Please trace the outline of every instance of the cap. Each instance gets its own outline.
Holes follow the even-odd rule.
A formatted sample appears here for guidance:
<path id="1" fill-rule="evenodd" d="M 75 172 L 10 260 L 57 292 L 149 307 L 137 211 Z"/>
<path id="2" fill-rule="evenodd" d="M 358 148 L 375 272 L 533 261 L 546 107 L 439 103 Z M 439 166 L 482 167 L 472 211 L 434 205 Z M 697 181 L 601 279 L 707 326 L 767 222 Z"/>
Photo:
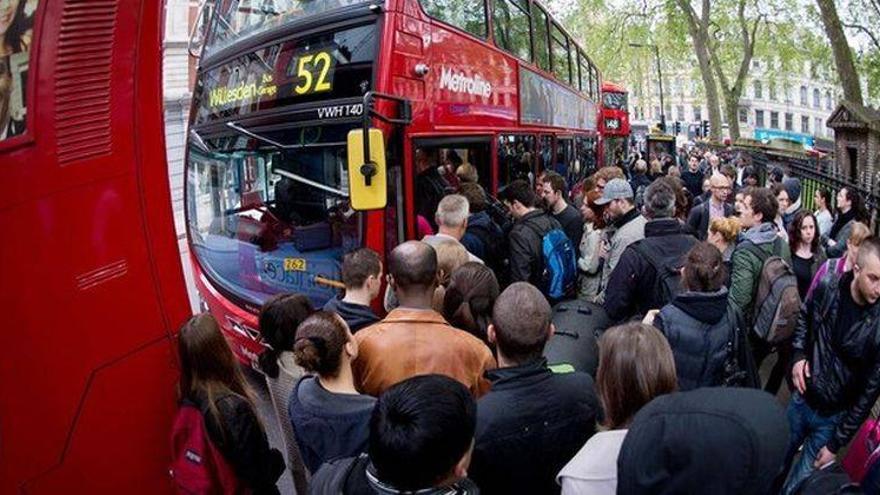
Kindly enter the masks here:
<path id="1" fill-rule="evenodd" d="M 625 179 L 616 178 L 611 180 L 605 185 L 602 196 L 595 201 L 595 205 L 604 205 L 616 199 L 634 198 L 634 194 L 631 186 Z"/>

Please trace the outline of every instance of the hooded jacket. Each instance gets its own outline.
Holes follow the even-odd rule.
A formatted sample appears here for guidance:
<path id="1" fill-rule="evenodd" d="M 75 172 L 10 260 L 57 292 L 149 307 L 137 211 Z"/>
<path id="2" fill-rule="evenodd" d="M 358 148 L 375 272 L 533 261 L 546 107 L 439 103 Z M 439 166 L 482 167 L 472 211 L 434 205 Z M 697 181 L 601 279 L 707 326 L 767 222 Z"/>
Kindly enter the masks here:
<path id="1" fill-rule="evenodd" d="M 725 366 L 728 356 L 728 344 L 734 337 L 734 325 L 727 309 L 728 290 L 724 287 L 718 291 L 709 293 L 687 292 L 680 294 L 670 303 L 663 307 L 653 323 L 667 338 L 673 352 L 677 377 L 680 390 L 689 390 L 701 387 L 721 385 L 724 379 Z"/>
<path id="2" fill-rule="evenodd" d="M 880 395 L 880 304 L 872 304 L 864 317 L 840 335 L 837 331 L 836 324 L 841 291 L 849 289 L 854 276 L 849 272 L 840 277 L 830 273 L 821 279 L 802 307 L 792 343 L 794 351 L 792 363 L 807 358 L 810 371 L 805 398 L 809 406 L 826 416 L 845 410 L 827 447 L 833 452 L 846 445 L 866 418 Z"/>
<path id="3" fill-rule="evenodd" d="M 458 480 L 452 484 L 439 487 L 431 487 L 413 491 L 400 490 L 379 480 L 377 472 L 367 454 L 362 454 L 356 457 L 342 458 L 326 463 L 313 475 L 308 494 L 313 495 L 340 494 L 351 495 L 477 495 L 481 492 L 472 481 L 466 478 Z"/>
<path id="4" fill-rule="evenodd" d="M 534 210 L 524 215 L 514 224 L 509 235 L 509 243 L 510 269 L 511 283 L 521 281 L 529 282 L 539 288 L 543 287 L 544 283 L 542 279 L 544 267 L 543 248 L 543 236 L 552 230 L 561 228 L 560 223 L 542 210 Z"/>
<path id="5" fill-rule="evenodd" d="M 594 301 L 601 304 L 606 298 L 605 293 L 611 274 L 618 263 L 623 253 L 629 245 L 645 237 L 645 226 L 648 220 L 634 208 L 615 221 L 605 229 L 605 233 L 609 240 L 609 245 L 602 269 L 602 274 L 599 297 Z"/>
<path id="6" fill-rule="evenodd" d="M 497 256 L 504 256 L 502 252 L 497 247 L 497 245 L 503 243 L 504 237 L 503 231 L 492 219 L 488 212 L 484 211 L 480 211 L 469 215 L 467 227 L 466 231 L 460 241 L 467 251 L 478 257 L 490 266 L 496 261 L 502 261 L 493 259 Z"/>
<path id="7" fill-rule="evenodd" d="M 669 301 L 659 301 L 660 295 L 654 293 L 657 272 L 648 260 L 637 251 L 637 247 L 655 252 L 663 259 L 675 257 L 682 257 L 698 242 L 695 237 L 687 233 L 683 225 L 677 219 L 662 218 L 647 222 L 644 229 L 645 238 L 627 247 L 610 277 L 607 285 L 604 307 L 609 317 L 614 321 L 620 321 L 636 314 L 643 314 L 651 309 L 658 309 Z"/>
<path id="8" fill-rule="evenodd" d="M 644 407 L 635 417 L 624 441 L 618 460 L 618 495 L 670 495 L 674 494 L 763 495 L 768 493 L 774 478 L 782 472 L 789 436 L 789 428 L 784 411 L 773 396 L 762 391 L 744 388 L 704 388 L 660 396 Z"/>
<path id="9" fill-rule="evenodd" d="M 779 237 L 772 223 L 766 222 L 748 229 L 743 235 L 743 241 L 738 244 L 731 257 L 731 272 L 730 299 L 731 303 L 740 309 L 746 320 L 750 324 L 753 318 L 752 311 L 757 288 L 764 262 L 772 254 L 781 255 L 787 262 L 791 262 L 790 250 L 787 243 Z M 760 258 L 750 251 L 745 244 L 746 240 L 756 245 L 764 252 L 764 257 Z"/>
<path id="10" fill-rule="evenodd" d="M 380 320 L 369 306 L 353 303 L 343 301 L 338 298 L 333 298 L 324 305 L 323 310 L 338 314 L 348 325 L 352 333 L 356 333 L 357 331 Z"/>

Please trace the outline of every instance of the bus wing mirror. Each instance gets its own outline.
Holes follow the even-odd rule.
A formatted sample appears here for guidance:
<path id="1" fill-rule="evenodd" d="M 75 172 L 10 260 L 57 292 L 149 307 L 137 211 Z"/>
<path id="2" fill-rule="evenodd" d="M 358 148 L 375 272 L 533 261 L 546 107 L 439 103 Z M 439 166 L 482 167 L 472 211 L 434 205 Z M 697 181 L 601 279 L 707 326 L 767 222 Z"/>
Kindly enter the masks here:
<path id="1" fill-rule="evenodd" d="M 347 140 L 348 169 L 351 206 L 354 210 L 371 210 L 384 208 L 387 203 L 387 180 L 385 156 L 384 137 L 382 131 L 378 129 L 369 129 L 366 142 L 364 129 L 354 129 L 349 132 Z"/>

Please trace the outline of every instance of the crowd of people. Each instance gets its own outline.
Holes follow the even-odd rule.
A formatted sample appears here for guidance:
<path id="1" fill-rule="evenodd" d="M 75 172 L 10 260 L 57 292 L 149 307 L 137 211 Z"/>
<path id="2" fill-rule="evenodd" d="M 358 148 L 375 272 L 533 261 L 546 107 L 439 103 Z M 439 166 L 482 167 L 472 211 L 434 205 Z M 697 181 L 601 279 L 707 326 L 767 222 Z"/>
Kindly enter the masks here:
<path id="1" fill-rule="evenodd" d="M 677 157 L 634 158 L 627 167 L 603 167 L 576 185 L 554 170 L 508 183 L 495 198 L 480 186 L 475 169 L 465 162 L 452 171 L 435 170 L 435 181 L 452 172 L 456 180 L 438 188 L 431 219 L 423 207 L 417 213 L 422 239 L 400 243 L 384 257 L 364 247 L 345 254 L 341 271 L 345 291 L 318 310 L 305 296 L 284 293 L 265 302 L 258 320 L 267 349 L 259 360 L 285 438 L 286 456 L 271 448 L 250 392 L 216 322 L 207 314 L 197 315 L 180 331 L 181 397 L 203 411 L 207 432 L 242 484 L 255 493 L 274 493 L 286 459 L 297 493 L 418 494 L 650 494 L 675 493 L 784 494 L 809 493 L 816 476 L 835 476 L 840 485 L 859 480 L 864 493 L 879 493 L 880 463 L 863 466 L 858 475 L 832 466 L 869 418 L 880 393 L 880 240 L 873 236 L 862 200 L 852 188 L 815 191 L 815 211 L 806 210 L 801 181 L 774 167 L 765 178 L 742 160 L 694 149 Z M 584 317 L 585 330 L 598 338 L 598 369 L 592 375 L 574 363 L 550 363 L 544 349 L 556 333 L 554 304 L 575 299 L 613 323 L 608 330 L 590 327 L 593 315 Z"/>

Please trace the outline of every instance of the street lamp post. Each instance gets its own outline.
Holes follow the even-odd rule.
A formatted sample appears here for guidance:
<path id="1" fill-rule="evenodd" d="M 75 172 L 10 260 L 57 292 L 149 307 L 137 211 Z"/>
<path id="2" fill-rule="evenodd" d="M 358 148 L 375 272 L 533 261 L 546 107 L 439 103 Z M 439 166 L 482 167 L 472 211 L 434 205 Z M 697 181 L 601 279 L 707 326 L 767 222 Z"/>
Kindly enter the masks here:
<path id="1" fill-rule="evenodd" d="M 660 126 L 663 133 L 667 131 L 666 125 L 663 84 L 662 81 L 662 74 L 659 54 L 659 50 L 656 44 L 629 43 L 630 47 L 641 48 L 652 48 L 654 52 L 659 84 L 660 100 Z"/>

